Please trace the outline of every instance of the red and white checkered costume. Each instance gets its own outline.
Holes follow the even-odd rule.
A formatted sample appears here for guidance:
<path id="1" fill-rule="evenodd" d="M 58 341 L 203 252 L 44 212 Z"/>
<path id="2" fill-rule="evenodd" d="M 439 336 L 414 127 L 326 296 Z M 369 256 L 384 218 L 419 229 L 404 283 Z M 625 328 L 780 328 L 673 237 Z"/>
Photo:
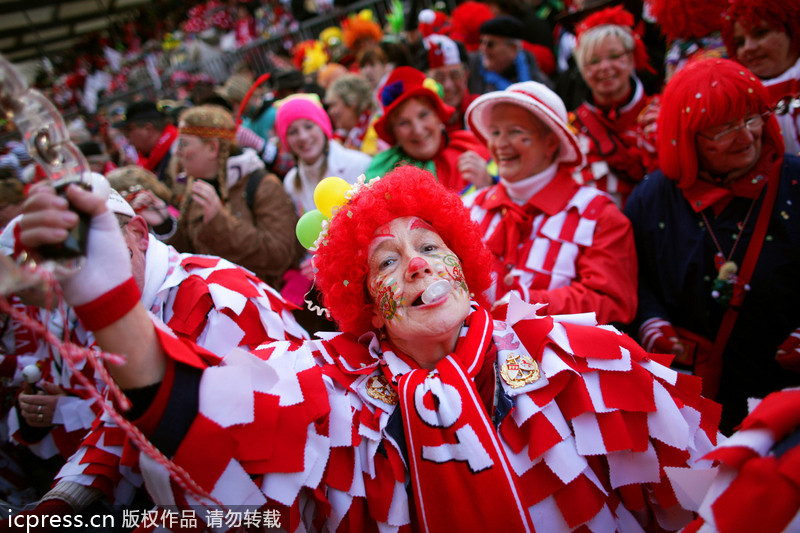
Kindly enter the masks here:
<path id="1" fill-rule="evenodd" d="M 671 531 L 684 526 L 694 515 L 681 507 L 664 472 L 665 467 L 692 468 L 712 465 L 701 459 L 718 440 L 719 405 L 701 397 L 699 379 L 669 370 L 669 357 L 645 353 L 636 342 L 611 327 L 578 322 L 586 316 L 533 318 L 537 307 L 514 300 L 510 306 L 509 323 L 495 321 L 488 334 L 496 348 L 498 367 L 512 352 L 529 355 L 539 364 L 541 378 L 518 388 L 497 377 L 494 401 L 508 405 L 507 413 L 492 429 L 511 465 L 532 522 L 538 531 L 642 531 L 638 519 Z M 282 505 L 289 508 L 287 530 L 414 531 L 420 528 L 409 502 L 410 479 L 405 446 L 396 439 L 399 404 L 384 401 L 369 392 L 370 377 L 383 376 L 381 366 L 403 364 L 380 353 L 380 342 L 372 333 L 359 338 L 330 332 L 325 339 L 294 346 L 283 342 L 260 347 L 252 353 L 236 350 L 218 366 L 205 370 L 199 383 L 199 412 L 174 456 L 174 461 L 188 471 L 199 485 L 224 505 Z M 147 460 L 141 462 L 150 494 L 158 505 L 186 504 L 186 494 L 169 480 L 163 465 Z M 192 360 L 190 348 L 159 332 L 160 343 L 173 360 Z M 151 409 L 141 424 L 151 424 L 159 409 Z M 161 390 L 171 381 L 169 369 Z"/>
<path id="2" fill-rule="evenodd" d="M 599 323 L 621 322 L 626 323 L 633 319 L 636 307 L 636 256 L 630 223 L 608 197 L 596 189 L 577 185 L 572 179 L 569 168 L 560 167 L 554 178 L 524 205 L 520 206 L 510 199 L 502 183 L 481 190 L 463 200 L 471 212 L 471 216 L 478 224 L 484 241 L 496 259 L 493 270 L 494 283 L 486 297 L 491 302 L 502 301 L 503 297 L 512 292 L 527 302 L 548 303 L 547 313 L 554 314 L 595 312 Z"/>
<path id="3" fill-rule="evenodd" d="M 703 532 L 733 533 L 751 531 L 774 533 L 797 531 L 800 527 L 800 388 L 790 388 L 770 394 L 756 404 L 742 423 L 738 431 L 706 456 L 720 462 L 720 467 L 712 472 L 714 476 L 708 479 L 687 477 L 680 479 L 682 472 L 668 474 L 678 488 L 678 492 L 688 505 L 694 494 L 706 495 L 699 504 L 698 518 L 683 531 L 688 533 Z"/>
<path id="4" fill-rule="evenodd" d="M 216 364 L 222 356 L 237 347 L 251 349 L 266 341 L 308 339 L 308 333 L 298 325 L 291 313 L 292 308 L 275 290 L 248 271 L 222 258 L 180 253 L 151 237 L 148 246 L 146 279 L 142 299 L 151 312 L 181 338 L 191 340 L 206 350 L 205 356 L 209 364 Z M 133 489 L 141 484 L 136 465 L 138 454 L 123 431 L 106 415 L 96 419 L 92 430 L 56 477 L 56 481 L 68 481 L 97 488 L 113 501 L 126 504 L 133 495 Z"/>
<path id="5" fill-rule="evenodd" d="M 574 176 L 578 183 L 597 188 L 608 193 L 621 209 L 635 186 L 649 170 L 653 170 L 657 160 L 655 146 L 646 140 L 638 121 L 639 115 L 651 100 L 644 92 L 641 82 L 635 79 L 634 95 L 629 103 L 612 111 L 607 115 L 595 106 L 586 102 L 569 115 L 571 126 L 576 133 L 580 147 L 586 158 L 586 164 L 575 170 Z M 621 171 L 615 171 L 614 166 L 619 166 Z M 585 118 L 584 113 L 592 115 Z"/>

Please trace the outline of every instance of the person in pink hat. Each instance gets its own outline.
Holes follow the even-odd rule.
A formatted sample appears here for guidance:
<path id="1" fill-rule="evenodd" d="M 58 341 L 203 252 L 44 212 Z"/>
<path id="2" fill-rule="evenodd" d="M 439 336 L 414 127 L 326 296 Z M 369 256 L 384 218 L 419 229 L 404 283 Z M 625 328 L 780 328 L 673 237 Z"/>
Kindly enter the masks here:
<path id="1" fill-rule="evenodd" d="M 428 170 L 446 187 L 460 193 L 471 186 L 481 188 L 493 183 L 485 164 L 490 158 L 487 149 L 472 132 L 464 130 L 446 131 L 446 126 L 455 110 L 443 101 L 443 92 L 440 84 L 413 67 L 397 67 L 378 91 L 383 114 L 373 124 L 379 137 L 390 144 L 391 148 L 375 155 L 366 173 L 368 179 L 380 176 L 402 164 L 410 164 Z"/>
<path id="2" fill-rule="evenodd" d="M 300 214 L 315 209 L 313 195 L 315 186 L 326 176 L 338 176 L 352 184 L 365 171 L 371 160 L 370 156 L 357 150 L 345 148 L 337 141 L 333 139 L 333 129 L 330 117 L 326 112 L 318 96 L 314 94 L 296 94 L 276 103 L 277 108 L 275 126 L 281 144 L 295 157 L 298 164 L 287 173 L 284 179 L 284 187 L 295 203 Z"/>
<path id="3" fill-rule="evenodd" d="M 574 167 L 585 161 L 577 139 L 568 126 L 566 109 L 560 97 L 540 82 L 522 82 L 478 97 L 467 111 L 467 125 L 485 142 L 498 166 L 499 183 L 465 198 L 473 219 L 478 222 L 485 243 L 494 254 L 493 283 L 487 295 L 497 316 L 504 317 L 506 305 L 513 294 L 528 302 L 548 304 L 545 312 L 552 314 L 594 312 L 599 323 L 626 324 L 633 319 L 636 311 L 637 263 L 631 224 L 607 195 L 595 189 L 578 185 L 572 178 Z"/>

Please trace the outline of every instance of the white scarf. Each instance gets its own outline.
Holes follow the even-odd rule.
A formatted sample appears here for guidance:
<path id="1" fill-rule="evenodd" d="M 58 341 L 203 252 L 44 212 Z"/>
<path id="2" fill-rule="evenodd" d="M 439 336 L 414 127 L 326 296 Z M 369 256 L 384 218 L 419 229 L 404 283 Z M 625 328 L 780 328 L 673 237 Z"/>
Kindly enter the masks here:
<path id="1" fill-rule="evenodd" d="M 557 172 L 558 164 L 559 163 L 555 162 L 541 172 L 532 176 L 516 182 L 509 182 L 501 177 L 500 182 L 504 186 L 510 199 L 519 205 L 524 205 L 536 194 L 542 190 L 555 176 Z"/>
<path id="2" fill-rule="evenodd" d="M 149 235 L 149 240 L 145 258 L 145 268 L 144 287 L 142 290 L 141 300 L 146 309 L 152 310 L 158 291 L 163 285 L 167 277 L 169 270 L 169 247 L 157 239 L 153 235 Z"/>

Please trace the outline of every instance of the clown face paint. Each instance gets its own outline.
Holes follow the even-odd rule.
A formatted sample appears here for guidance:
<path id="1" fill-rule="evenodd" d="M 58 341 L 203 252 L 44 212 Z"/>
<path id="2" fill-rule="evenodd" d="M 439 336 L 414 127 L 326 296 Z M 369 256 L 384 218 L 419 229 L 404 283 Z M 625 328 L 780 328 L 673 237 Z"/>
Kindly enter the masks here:
<path id="1" fill-rule="evenodd" d="M 430 342 L 430 339 L 457 333 L 469 310 L 469 293 L 459 260 L 429 224 L 416 217 L 402 217 L 395 220 L 377 230 L 369 250 L 367 287 L 375 305 L 373 323 L 377 329 L 384 326 L 389 337 L 408 342 Z M 427 304 L 422 301 L 421 294 L 433 283 L 443 279 L 450 283 L 453 289 Z"/>

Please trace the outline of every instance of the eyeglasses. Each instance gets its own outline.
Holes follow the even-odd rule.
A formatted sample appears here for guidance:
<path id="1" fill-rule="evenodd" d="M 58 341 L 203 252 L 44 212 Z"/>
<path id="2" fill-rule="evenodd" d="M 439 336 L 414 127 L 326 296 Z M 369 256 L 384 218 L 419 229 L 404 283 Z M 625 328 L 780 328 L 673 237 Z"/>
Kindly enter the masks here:
<path id="1" fill-rule="evenodd" d="M 740 130 L 744 128 L 751 132 L 757 130 L 763 126 L 772 113 L 770 110 L 758 115 L 747 117 L 742 121 L 737 124 L 717 133 L 713 135 L 708 135 L 699 131 L 697 134 L 713 142 L 729 142 L 733 140 Z"/>

